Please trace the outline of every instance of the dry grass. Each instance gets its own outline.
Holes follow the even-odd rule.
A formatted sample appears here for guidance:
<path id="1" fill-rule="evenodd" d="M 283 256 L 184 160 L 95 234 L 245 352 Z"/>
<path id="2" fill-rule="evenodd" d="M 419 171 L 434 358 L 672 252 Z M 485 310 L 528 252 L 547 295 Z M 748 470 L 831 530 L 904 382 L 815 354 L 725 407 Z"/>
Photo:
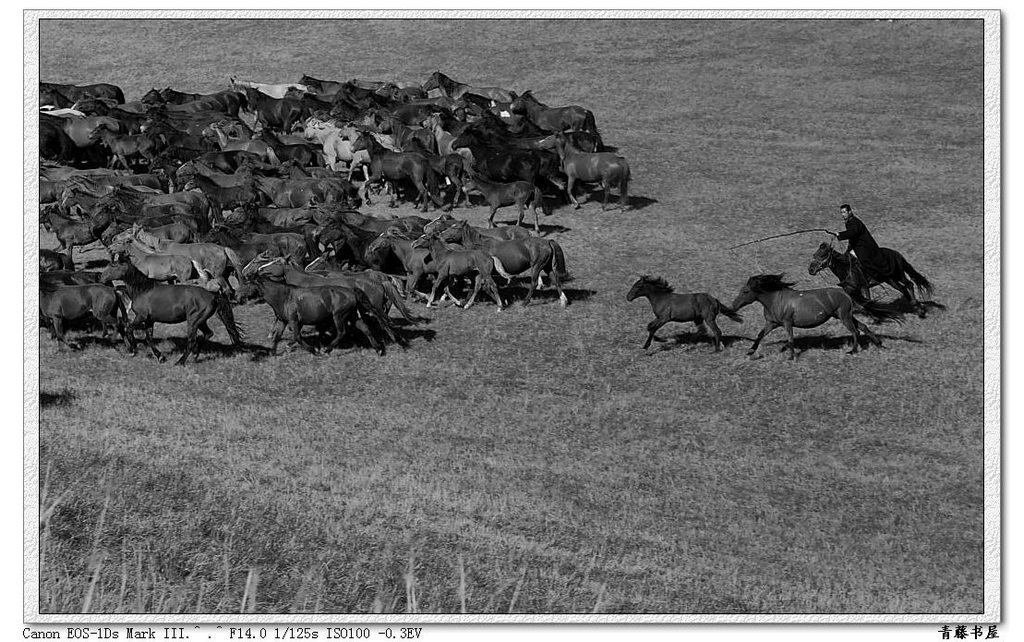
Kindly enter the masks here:
<path id="1" fill-rule="evenodd" d="M 471 29 L 448 22 L 91 22 L 41 28 L 43 80 L 116 82 L 132 100 L 153 86 L 205 91 L 223 88 L 229 76 L 279 82 L 301 76 L 422 79 L 438 68 L 455 78 L 533 91 L 551 104 L 583 104 L 594 111 L 604 138 L 631 161 L 640 208 L 626 213 L 562 208 L 551 218 L 575 279 L 566 311 L 549 296 L 530 308 L 439 310 L 409 349 L 378 358 L 368 350 L 343 351 L 327 358 L 213 351 L 183 370 L 93 342 L 74 355 L 41 341 L 40 469 L 49 471 L 41 498 L 41 612 L 156 612 L 972 612 L 982 610 L 982 36 L 980 24 L 941 21 L 475 22 Z M 788 229 L 840 226 L 834 212 L 840 202 L 853 202 L 882 244 L 896 247 L 936 283 L 947 312 L 883 330 L 888 348 L 846 357 L 847 339 L 836 325 L 798 333 L 799 360 L 789 364 L 775 351 L 783 334 L 768 337 L 765 360 L 749 362 L 744 351 L 760 324 L 752 307 L 744 324 L 722 323 L 729 347 L 718 356 L 686 326 L 662 329 L 666 342 L 641 351 L 649 309 L 623 298 L 639 272 L 663 275 L 680 291 L 707 291 L 727 301 L 751 273 L 785 271 L 809 288 L 829 281 L 806 276 L 806 264 L 820 239 L 804 235 L 729 253 L 726 246 Z M 265 341 L 272 315 L 262 304 L 235 310 L 250 342 Z M 181 330 L 157 329 L 165 345 Z M 459 213 L 482 222 L 484 209 Z"/>

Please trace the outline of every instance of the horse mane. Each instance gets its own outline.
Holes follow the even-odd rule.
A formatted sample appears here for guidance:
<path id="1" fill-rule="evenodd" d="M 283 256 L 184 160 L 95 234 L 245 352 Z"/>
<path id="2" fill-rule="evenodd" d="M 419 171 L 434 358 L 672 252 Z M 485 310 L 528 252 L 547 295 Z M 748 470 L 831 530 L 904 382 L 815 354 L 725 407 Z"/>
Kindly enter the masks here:
<path id="1" fill-rule="evenodd" d="M 783 281 L 784 274 L 763 274 L 750 277 L 747 282 L 747 287 L 755 293 L 765 293 L 778 291 L 791 288 L 796 283 Z"/>
<path id="2" fill-rule="evenodd" d="M 674 288 L 662 277 L 654 277 L 647 275 L 642 275 L 641 279 L 645 284 L 654 289 L 663 292 L 670 293 L 674 291 Z"/>
<path id="3" fill-rule="evenodd" d="M 125 185 L 115 185 L 113 190 L 107 194 L 100 197 L 97 201 L 96 206 L 97 211 L 111 209 L 115 209 L 121 213 L 128 213 L 136 210 L 140 208 L 145 199 L 143 195 L 137 191 Z"/>

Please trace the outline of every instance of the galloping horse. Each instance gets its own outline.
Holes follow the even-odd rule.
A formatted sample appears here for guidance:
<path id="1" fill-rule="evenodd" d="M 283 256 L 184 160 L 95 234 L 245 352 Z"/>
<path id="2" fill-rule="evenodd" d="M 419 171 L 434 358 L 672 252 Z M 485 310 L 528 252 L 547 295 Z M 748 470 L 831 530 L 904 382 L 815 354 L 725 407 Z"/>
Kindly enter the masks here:
<path id="1" fill-rule="evenodd" d="M 370 173 L 363 187 L 363 201 L 368 204 L 368 186 L 380 183 L 386 180 L 396 181 L 402 179 L 408 179 L 412 181 L 417 190 L 416 202 L 422 202 L 422 211 L 426 212 L 428 208 L 428 199 L 433 202 L 437 208 L 442 208 L 445 203 L 437 196 L 438 188 L 437 175 L 423 156 L 416 153 L 398 153 L 389 151 L 374 138 L 364 133 L 355 142 L 352 147 L 353 152 L 366 148 L 370 156 Z"/>
<path id="2" fill-rule="evenodd" d="M 58 285 L 41 279 L 39 304 L 42 317 L 50 327 L 52 338 L 74 350 L 79 349 L 66 340 L 64 326 L 65 322 L 85 317 L 91 313 L 103 326 L 102 338 L 106 338 L 109 328 L 113 328 L 125 341 L 127 347 L 132 347 L 125 332 L 126 315 L 124 305 L 113 288 L 98 284 L 74 285 Z"/>
<path id="3" fill-rule="evenodd" d="M 747 353 L 753 357 L 762 339 L 771 331 L 781 326 L 785 328 L 788 334 L 789 360 L 795 359 L 793 327 L 815 328 L 833 318 L 839 319 L 853 335 L 853 347 L 850 354 L 859 352 L 860 332 L 864 333 L 877 346 L 882 347 L 882 341 L 865 325 L 852 316 L 855 311 L 866 313 L 878 322 L 893 321 L 901 324 L 904 315 L 888 306 L 871 301 L 857 303 L 841 288 L 828 288 L 796 291 L 791 288 L 793 283 L 782 281 L 783 274 L 763 274 L 750 277 L 733 302 L 731 308 L 736 311 L 756 301 L 761 303 L 764 309 L 765 324 Z"/>
<path id="4" fill-rule="evenodd" d="M 601 149 L 603 143 L 597 130 L 593 113 L 589 110 L 577 105 L 572 105 L 564 107 L 552 108 L 538 101 L 530 90 L 514 98 L 508 110 L 516 114 L 527 114 L 532 122 L 541 128 L 553 133 L 559 133 L 569 131 L 583 131 L 591 133 L 597 138 L 598 149 Z"/>
<path id="5" fill-rule="evenodd" d="M 643 346 L 644 350 L 649 347 L 657 330 L 669 322 L 693 322 L 701 334 L 705 333 L 705 323 L 712 331 L 716 353 L 721 351 L 722 335 L 716 321 L 717 315 L 722 314 L 737 322 L 742 324 L 742 317 L 711 295 L 704 293 L 674 293 L 673 289 L 663 278 L 642 275 L 627 294 L 626 300 L 630 302 L 640 297 L 647 297 L 656 318 L 647 325 L 648 337 Z"/>
<path id="6" fill-rule="evenodd" d="M 422 86 L 422 91 L 427 92 L 436 89 L 440 91 L 442 95 L 455 99 L 459 99 L 468 93 L 484 97 L 497 102 L 510 102 L 513 98 L 509 91 L 498 87 L 478 87 L 455 81 L 439 71 L 435 71 Z"/>
<path id="7" fill-rule="evenodd" d="M 154 252 L 139 242 L 131 236 L 132 232 L 125 232 L 121 238 L 116 238 L 109 248 L 112 255 L 116 257 L 123 252 L 127 253 L 130 262 L 143 274 L 148 278 L 161 281 L 172 281 L 178 283 L 184 283 L 192 278 L 193 273 L 198 274 L 201 280 L 205 280 L 205 274 L 190 257 L 180 255 Z"/>
<path id="8" fill-rule="evenodd" d="M 522 224 L 525 212 L 525 205 L 532 203 L 532 210 L 535 218 L 534 229 L 539 234 L 539 217 L 536 209 L 539 203 L 547 216 L 551 213 L 550 205 L 544 200 L 539 188 L 522 180 L 510 183 L 501 183 L 488 180 L 478 175 L 471 175 L 463 181 L 463 190 L 468 195 L 475 192 L 482 195 L 490 208 L 488 220 L 488 227 L 494 227 L 494 216 L 499 206 L 516 205 L 518 212 L 517 227 Z"/>
<path id="9" fill-rule="evenodd" d="M 448 281 L 453 277 L 467 277 L 475 274 L 474 289 L 463 309 L 467 309 L 472 306 L 482 287 L 494 300 L 499 311 L 504 307 L 496 285 L 491 275 L 492 269 L 498 268 L 500 261 L 482 250 L 451 250 L 438 234 L 425 234 L 412 243 L 412 248 L 425 248 L 429 250 L 432 261 L 437 264 L 437 273 L 426 306 L 431 307 L 436 298 L 438 290 L 443 286 L 447 287 Z"/>
<path id="10" fill-rule="evenodd" d="M 316 287 L 296 287 L 273 281 L 260 272 L 260 265 L 253 269 L 254 262 L 246 266 L 247 275 L 263 299 L 272 309 L 276 317 L 274 326 L 271 331 L 271 354 L 276 353 L 277 344 L 286 328 L 292 328 L 294 346 L 303 346 L 315 354 L 316 350 L 301 340 L 301 328 L 309 324 L 320 330 L 332 327 L 335 334 L 334 339 L 324 347 L 324 352 L 329 353 L 337 346 L 345 335 L 347 325 L 351 322 L 359 329 L 380 356 L 385 352 L 384 342 L 379 341 L 362 317 L 369 316 L 383 328 L 390 325 L 390 320 L 376 312 L 364 293 L 350 288 L 334 285 L 323 285 Z"/>
<path id="11" fill-rule="evenodd" d="M 551 282 L 558 292 L 560 305 L 565 308 L 569 303 L 561 285 L 562 279 L 567 277 L 563 250 L 555 240 L 532 237 L 511 240 L 495 239 L 481 235 L 464 220 L 445 230 L 442 234 L 443 240 L 460 242 L 465 248 L 482 250 L 492 257 L 495 269 L 500 275 L 509 280 L 515 275 L 530 271 L 530 284 L 528 292 L 522 303 L 523 307 L 529 304 L 537 286 L 543 287 L 541 276 L 542 272 L 548 273 Z"/>
<path id="12" fill-rule="evenodd" d="M 886 275 L 867 275 L 859 261 L 849 254 L 836 251 L 830 244 L 822 243 L 812 256 L 808 269 L 809 275 L 815 275 L 827 267 L 840 281 L 840 286 L 853 298 L 858 301 L 870 299 L 870 288 L 882 284 L 889 285 L 901 293 L 903 300 L 924 319 L 928 306 L 944 309 L 943 305 L 929 301 L 919 301 L 915 295 L 915 286 L 922 297 L 931 296 L 933 286 L 925 277 L 916 271 L 900 253 L 889 248 L 879 248 L 892 270 Z"/>
<path id="13" fill-rule="evenodd" d="M 187 340 L 186 347 L 176 364 L 183 365 L 190 354 L 197 355 L 199 347 L 214 333 L 208 326 L 208 321 L 214 314 L 218 315 L 235 347 L 241 347 L 243 343 L 240 329 L 234 318 L 231 305 L 221 292 L 213 293 L 201 287 L 189 285 L 165 285 L 147 277 L 129 263 L 117 263 L 107 267 L 101 275 L 101 282 L 110 283 L 116 279 L 123 281 L 127 288 L 135 317 L 128 330 L 134 354 L 134 330 L 141 327 L 145 329 L 146 341 L 154 356 L 162 362 L 166 360 L 153 341 L 153 327 L 156 322 L 170 324 L 187 322 Z M 197 341 L 197 331 L 202 333 L 202 339 Z"/>
<path id="14" fill-rule="evenodd" d="M 100 212 L 96 216 L 85 221 L 79 221 L 61 216 L 56 212 L 56 208 L 51 206 L 49 210 L 40 214 L 40 218 L 47 230 L 53 232 L 59 241 L 61 250 L 67 255 L 69 261 L 73 263 L 73 249 L 77 246 L 84 246 L 99 240 L 103 232 L 113 221 L 113 216 L 107 211 Z"/>
<path id="15" fill-rule="evenodd" d="M 579 151 L 565 136 L 558 134 L 556 140 L 558 155 L 562 162 L 563 170 L 567 177 L 566 192 L 575 209 L 580 209 L 580 204 L 572 193 L 576 181 L 589 182 L 600 182 L 604 193 L 602 212 L 607 207 L 611 187 L 616 186 L 620 190 L 619 207 L 624 211 L 629 208 L 628 193 L 628 185 L 630 178 L 630 167 L 625 158 L 609 152 L 589 153 Z"/>

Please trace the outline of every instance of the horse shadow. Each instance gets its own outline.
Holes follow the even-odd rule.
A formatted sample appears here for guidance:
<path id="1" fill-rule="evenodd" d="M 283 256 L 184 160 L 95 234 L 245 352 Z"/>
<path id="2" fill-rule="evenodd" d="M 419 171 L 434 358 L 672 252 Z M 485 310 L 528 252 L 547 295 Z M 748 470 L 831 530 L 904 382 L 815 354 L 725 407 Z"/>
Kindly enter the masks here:
<path id="1" fill-rule="evenodd" d="M 664 344 L 660 351 L 670 350 L 681 346 L 690 346 L 703 345 L 714 346 L 714 337 L 710 332 L 704 333 L 697 331 L 685 331 L 673 333 L 669 338 L 664 338 L 655 336 L 654 341 Z M 723 349 L 730 347 L 738 342 L 746 340 L 746 337 L 735 335 L 728 335 L 723 333 L 721 339 Z"/>
<path id="2" fill-rule="evenodd" d="M 89 269 L 104 268 L 108 266 L 110 262 L 106 259 L 93 259 L 86 262 L 83 269 Z"/>
<path id="3" fill-rule="evenodd" d="M 524 299 L 529 291 L 528 280 L 526 285 L 519 284 L 514 280 L 512 284 L 507 286 L 499 286 L 503 297 L 509 304 L 516 303 Z M 563 287 L 563 291 L 570 304 L 587 301 L 597 294 L 597 291 L 588 289 Z M 557 302 L 559 298 L 558 291 L 549 285 L 549 281 L 545 280 L 545 289 L 535 288 L 531 303 L 542 302 L 546 303 Z"/>
<path id="4" fill-rule="evenodd" d="M 61 407 L 70 405 L 77 399 L 77 395 L 72 390 L 64 388 L 59 391 L 54 393 L 40 391 L 39 398 L 40 408 Z"/>
<path id="5" fill-rule="evenodd" d="M 805 352 L 811 350 L 838 351 L 849 352 L 852 348 L 852 336 L 835 336 L 810 335 L 794 337 L 794 345 L 797 360 Z M 780 352 L 789 348 L 786 339 L 763 343 L 759 353 L 764 354 L 774 348 Z M 909 343 L 920 344 L 925 343 L 921 340 L 911 337 L 874 333 L 879 339 L 891 341 L 900 341 Z M 885 344 L 880 348 L 872 343 L 869 338 L 861 334 L 859 345 L 860 349 L 886 349 Z"/>
<path id="6" fill-rule="evenodd" d="M 577 197 L 582 206 L 592 202 L 599 205 L 603 202 L 605 196 L 605 190 L 598 185 L 583 185 L 581 196 L 585 196 L 586 198 Z M 625 211 L 641 210 L 649 206 L 660 202 L 656 199 L 632 194 L 628 194 L 628 209 Z M 608 212 L 621 207 L 621 202 L 617 188 L 612 188 L 608 200 Z M 563 203 L 560 204 L 560 208 L 566 206 L 571 206 L 567 199 L 562 199 Z"/>

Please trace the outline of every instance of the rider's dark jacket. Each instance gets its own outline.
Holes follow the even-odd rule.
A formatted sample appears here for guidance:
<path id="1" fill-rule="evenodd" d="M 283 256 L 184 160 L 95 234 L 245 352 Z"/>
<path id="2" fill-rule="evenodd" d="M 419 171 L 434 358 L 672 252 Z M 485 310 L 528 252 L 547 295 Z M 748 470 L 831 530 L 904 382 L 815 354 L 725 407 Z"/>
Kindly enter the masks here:
<path id="1" fill-rule="evenodd" d="M 852 214 L 846 220 L 846 230 L 837 235 L 839 240 L 849 240 L 849 250 L 853 251 L 865 270 L 872 276 L 885 276 L 891 271 L 886 257 L 862 221 Z"/>

